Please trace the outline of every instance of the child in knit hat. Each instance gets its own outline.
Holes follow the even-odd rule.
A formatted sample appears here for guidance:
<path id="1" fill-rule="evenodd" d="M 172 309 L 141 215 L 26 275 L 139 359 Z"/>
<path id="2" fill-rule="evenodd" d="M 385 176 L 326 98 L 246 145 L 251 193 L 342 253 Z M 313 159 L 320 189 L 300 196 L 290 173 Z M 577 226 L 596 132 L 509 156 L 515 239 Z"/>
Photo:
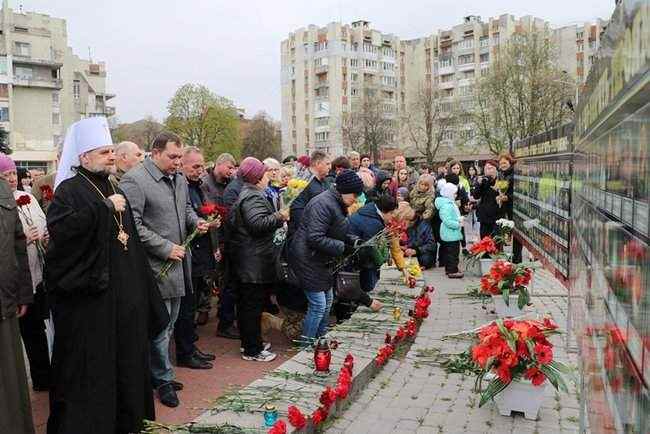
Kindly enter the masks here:
<path id="1" fill-rule="evenodd" d="M 434 179 L 429 175 L 421 175 L 416 186 L 411 191 L 409 195 L 409 201 L 412 207 L 419 216 L 426 220 L 430 219 L 435 211 L 433 202 L 435 193 L 433 186 Z"/>

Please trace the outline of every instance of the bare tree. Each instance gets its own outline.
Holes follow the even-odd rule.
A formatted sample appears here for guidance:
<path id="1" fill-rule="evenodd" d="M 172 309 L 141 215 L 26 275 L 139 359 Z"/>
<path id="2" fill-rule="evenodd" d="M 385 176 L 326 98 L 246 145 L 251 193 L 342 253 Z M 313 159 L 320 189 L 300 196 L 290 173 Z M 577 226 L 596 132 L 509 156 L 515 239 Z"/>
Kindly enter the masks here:
<path id="1" fill-rule="evenodd" d="M 512 151 L 515 141 L 561 125 L 571 118 L 572 113 L 567 102 L 571 100 L 575 88 L 558 66 L 556 49 L 548 32 L 540 31 L 516 32 L 505 45 L 496 53 L 496 57 L 491 64 L 488 73 L 477 82 L 472 116 L 476 131 L 476 137 L 494 153 L 498 153 L 505 149 Z"/>
<path id="2" fill-rule="evenodd" d="M 248 156 L 253 156 L 261 160 L 268 157 L 281 158 L 281 142 L 280 131 L 276 122 L 264 112 L 259 112 L 250 120 L 245 136 L 244 134 L 243 143 L 242 154 Z"/>
<path id="3" fill-rule="evenodd" d="M 342 129 L 344 144 L 348 147 L 358 151 L 370 153 L 375 161 L 379 160 L 381 149 L 393 143 L 397 129 L 394 114 L 385 107 L 392 107 L 392 104 L 386 104 L 380 89 L 373 86 L 367 86 L 360 97 L 352 101 L 351 110 L 343 119 Z"/>
<path id="4" fill-rule="evenodd" d="M 402 121 L 402 125 L 407 138 L 421 155 L 425 157 L 427 163 L 430 167 L 434 165 L 435 157 L 441 144 L 447 136 L 457 128 L 460 118 L 460 109 L 457 101 L 449 102 L 443 102 L 444 94 L 437 86 L 432 86 L 430 82 L 421 82 L 412 96 L 408 107 Z"/>
<path id="5" fill-rule="evenodd" d="M 141 143 L 145 149 L 145 150 L 149 151 L 152 143 L 155 138 L 164 128 L 153 116 L 149 115 L 143 119 L 142 124 L 142 141 Z"/>

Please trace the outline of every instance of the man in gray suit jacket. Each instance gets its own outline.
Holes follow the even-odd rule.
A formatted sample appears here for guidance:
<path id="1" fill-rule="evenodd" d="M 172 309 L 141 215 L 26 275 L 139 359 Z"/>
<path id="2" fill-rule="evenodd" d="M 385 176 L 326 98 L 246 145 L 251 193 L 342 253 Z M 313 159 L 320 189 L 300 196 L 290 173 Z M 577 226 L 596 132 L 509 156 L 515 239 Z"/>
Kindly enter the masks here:
<path id="1" fill-rule="evenodd" d="M 135 223 L 141 240 L 145 247 L 162 296 L 165 302 L 170 315 L 170 321 L 168 327 L 152 341 L 151 356 L 152 381 L 157 390 L 160 401 L 167 406 L 176 407 L 179 403 L 176 391 L 182 389 L 182 384 L 174 380 L 174 373 L 169 356 L 169 344 L 179 312 L 181 297 L 188 291 L 192 291 L 191 274 L 191 261 L 188 253 L 182 245 L 188 235 L 197 227 L 204 234 L 208 229 L 208 224 L 197 216 L 193 209 L 189 198 L 187 182 L 179 172 L 183 153 L 181 140 L 171 133 L 162 133 L 157 136 L 152 145 L 152 156 L 136 166 L 122 177 L 119 185 L 130 202 Z M 161 275 L 161 270 L 167 261 L 173 261 L 173 265 L 165 275 Z"/>

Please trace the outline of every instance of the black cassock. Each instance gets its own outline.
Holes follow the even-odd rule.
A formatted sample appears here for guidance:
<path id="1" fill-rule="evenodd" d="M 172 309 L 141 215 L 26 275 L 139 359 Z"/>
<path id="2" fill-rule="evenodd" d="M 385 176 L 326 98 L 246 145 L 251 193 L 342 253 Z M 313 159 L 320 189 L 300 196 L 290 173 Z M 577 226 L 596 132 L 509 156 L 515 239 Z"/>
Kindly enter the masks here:
<path id="1" fill-rule="evenodd" d="M 112 212 L 94 187 L 78 173 L 58 186 L 47 214 L 47 223 L 50 239 L 46 258 L 45 277 L 53 314 L 55 334 L 52 362 L 53 386 L 50 391 L 50 417 L 48 421 L 48 434 L 109 434 L 138 433 L 142 428 L 142 420 L 155 418 L 150 376 L 149 345 L 150 337 L 162 330 L 169 318 L 135 227 L 130 208 L 122 213 L 124 231 L 129 235 L 127 252 L 117 238 L 118 228 Z M 114 193 L 108 178 L 79 168 L 107 197 Z"/>

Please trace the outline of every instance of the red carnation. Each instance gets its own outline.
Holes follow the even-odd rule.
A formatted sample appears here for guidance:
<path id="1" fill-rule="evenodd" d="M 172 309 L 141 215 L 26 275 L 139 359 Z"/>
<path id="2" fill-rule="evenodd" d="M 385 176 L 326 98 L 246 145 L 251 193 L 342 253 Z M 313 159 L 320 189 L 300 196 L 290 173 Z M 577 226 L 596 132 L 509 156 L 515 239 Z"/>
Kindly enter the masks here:
<path id="1" fill-rule="evenodd" d="M 532 384 L 536 386 L 539 386 L 544 383 L 544 382 L 546 378 L 544 374 L 537 368 L 536 367 L 532 367 L 527 370 L 524 375 L 527 379 L 531 380 Z"/>
<path id="2" fill-rule="evenodd" d="M 31 203 L 31 199 L 29 195 L 22 195 L 16 199 L 16 203 L 19 207 L 28 205 Z"/>
<path id="3" fill-rule="evenodd" d="M 386 362 L 386 358 L 382 356 L 376 356 L 375 358 L 375 362 L 378 367 L 379 367 L 383 366 Z"/>
<path id="4" fill-rule="evenodd" d="M 303 429 L 306 425 L 306 419 L 303 413 L 295 406 L 292 405 L 288 407 L 288 419 L 291 425 L 298 429 Z"/>
<path id="5" fill-rule="evenodd" d="M 348 353 L 345 358 L 343 363 L 343 367 L 347 370 L 350 375 L 352 375 L 354 364 L 354 360 L 353 356 L 349 353 Z"/>
<path id="6" fill-rule="evenodd" d="M 286 434 L 287 432 L 287 428 L 286 423 L 282 420 L 278 420 L 268 432 L 268 434 Z"/>
<path id="7" fill-rule="evenodd" d="M 426 285 L 428 286 L 424 286 L 426 287 L 424 288 L 426 292 L 428 292 L 432 293 L 436 290 L 435 289 L 432 285 Z"/>
<path id="8" fill-rule="evenodd" d="M 317 408 L 312 414 L 312 421 L 315 427 L 316 426 L 317 426 L 327 419 L 328 414 L 328 410 L 322 407 Z"/>
<path id="9" fill-rule="evenodd" d="M 330 408 L 332 404 L 334 404 L 337 398 L 337 392 L 329 386 L 327 386 L 325 390 L 321 393 L 320 400 L 319 400 L 322 405 L 323 403 L 324 408 L 330 409 L 328 408 Z"/>
<path id="10" fill-rule="evenodd" d="M 543 325 L 547 328 L 553 330 L 557 329 L 558 327 L 558 326 L 551 318 L 545 317 L 543 321 Z"/>
<path id="11" fill-rule="evenodd" d="M 217 214 L 217 205 L 213 203 L 207 202 L 206 202 L 199 208 L 199 212 L 202 216 L 207 217 L 213 216 L 213 215 Z"/>
<path id="12" fill-rule="evenodd" d="M 553 360 L 553 354 L 552 347 L 550 346 L 537 343 L 534 348 L 537 358 L 538 362 L 542 364 L 550 364 Z"/>
<path id="13" fill-rule="evenodd" d="M 40 187 L 41 195 L 43 200 L 46 201 L 52 201 L 53 197 L 53 191 L 51 186 L 46 184 Z"/>
<path id="14" fill-rule="evenodd" d="M 338 399 L 345 399 L 348 395 L 350 387 L 350 384 L 346 382 L 338 382 L 336 388 L 336 393 L 338 397 Z"/>
<path id="15" fill-rule="evenodd" d="M 338 376 L 337 384 L 346 384 L 350 385 L 352 381 L 352 374 L 346 369 L 342 369 L 339 373 L 339 378 Z"/>
<path id="16" fill-rule="evenodd" d="M 512 379 L 511 370 L 510 372 L 510 367 L 504 364 L 502 364 L 496 369 L 496 373 L 499 379 L 504 383 L 510 383 Z"/>
<path id="17" fill-rule="evenodd" d="M 395 335 L 394 340 L 398 342 L 400 341 L 405 337 L 406 333 L 402 327 L 400 325 L 396 331 Z"/>

